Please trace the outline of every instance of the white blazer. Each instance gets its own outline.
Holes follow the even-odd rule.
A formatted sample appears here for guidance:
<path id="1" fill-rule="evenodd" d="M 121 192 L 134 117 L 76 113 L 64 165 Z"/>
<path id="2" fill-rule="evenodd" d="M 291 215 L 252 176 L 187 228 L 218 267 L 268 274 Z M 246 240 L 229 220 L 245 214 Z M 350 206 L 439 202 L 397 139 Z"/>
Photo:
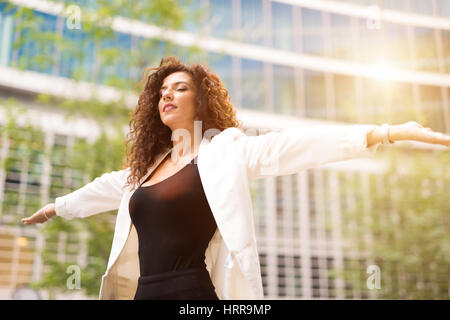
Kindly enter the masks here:
<path id="1" fill-rule="evenodd" d="M 206 197 L 218 227 L 209 244 L 205 254 L 205 262 L 219 299 L 264 299 L 259 259 L 257 249 L 250 186 L 251 179 L 293 174 L 305 169 L 319 166 L 330 162 L 362 157 L 373 157 L 380 143 L 367 147 L 367 134 L 377 125 L 348 125 L 338 126 L 332 125 L 308 128 L 291 127 L 257 136 L 248 136 L 238 128 L 228 128 L 212 138 L 203 137 L 199 146 L 197 162 L 200 177 Z M 133 299 L 137 286 L 139 274 L 138 244 L 136 231 L 131 221 L 129 213 L 129 200 L 134 191 L 131 187 L 124 187 L 130 169 L 125 169 L 103 174 L 84 186 L 66 195 L 55 199 L 56 215 L 69 219 L 87 217 L 94 214 L 118 209 L 112 247 L 106 271 L 102 278 L 99 299 Z M 140 181 L 141 184 L 157 166 L 171 149 L 167 149 L 157 160 Z"/>

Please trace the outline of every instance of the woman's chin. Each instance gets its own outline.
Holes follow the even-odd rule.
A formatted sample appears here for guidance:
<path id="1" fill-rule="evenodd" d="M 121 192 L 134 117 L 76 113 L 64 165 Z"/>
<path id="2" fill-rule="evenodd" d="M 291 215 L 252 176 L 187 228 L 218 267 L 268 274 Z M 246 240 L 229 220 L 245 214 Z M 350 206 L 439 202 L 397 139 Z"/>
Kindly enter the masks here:
<path id="1" fill-rule="evenodd" d="M 162 121 L 164 125 L 168 127 L 173 131 L 175 127 L 176 128 L 178 127 L 175 122 L 176 121 L 168 121 L 165 119 L 166 120 Z"/>

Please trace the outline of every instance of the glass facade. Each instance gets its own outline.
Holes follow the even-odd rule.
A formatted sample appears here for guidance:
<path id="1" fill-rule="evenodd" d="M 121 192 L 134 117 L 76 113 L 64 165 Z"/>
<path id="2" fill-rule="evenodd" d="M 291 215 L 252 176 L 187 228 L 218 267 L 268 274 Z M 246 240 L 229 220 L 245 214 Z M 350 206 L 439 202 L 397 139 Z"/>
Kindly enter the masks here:
<path id="1" fill-rule="evenodd" d="M 332 62 L 340 61 L 380 65 L 385 69 L 394 68 L 422 72 L 431 72 L 445 75 L 450 68 L 449 30 L 383 21 L 378 25 L 371 25 L 367 18 L 334 13 L 329 11 L 291 5 L 276 1 L 249 0 L 241 1 L 193 1 L 193 12 L 202 8 L 209 8 L 207 19 L 210 35 L 222 39 L 230 39 L 257 46 L 325 58 Z M 159 48 L 172 46 L 165 40 L 160 41 L 159 47 L 155 43 L 150 46 L 139 46 L 144 39 L 128 34 L 116 32 L 113 38 L 104 40 L 102 46 L 94 47 L 81 30 L 69 30 L 63 22 L 59 28 L 57 17 L 38 12 L 43 41 L 38 49 L 36 43 L 19 41 L 18 46 L 13 47 L 17 39 L 26 39 L 26 29 L 19 35 L 13 31 L 20 26 L 20 19 L 11 20 L 12 12 L 6 13 L 3 4 L 0 19 L 1 37 L 0 63 L 69 78 L 77 78 L 112 85 L 116 82 L 126 82 L 140 76 L 141 70 L 130 70 L 128 62 L 121 58 L 120 51 L 135 49 L 144 66 L 158 62 L 163 56 L 165 51 Z M 387 100 L 377 101 L 378 105 L 360 114 L 358 118 L 351 118 L 350 114 L 342 96 L 353 96 L 339 90 L 358 78 L 350 72 L 342 75 L 306 67 L 300 70 L 304 75 L 304 83 L 296 81 L 292 66 L 269 61 L 235 57 L 240 63 L 231 64 L 232 58 L 231 54 L 224 54 L 222 60 L 226 61 L 227 67 L 217 66 L 223 76 L 231 95 L 240 107 L 252 109 L 267 110 L 282 114 L 301 115 L 300 105 L 305 105 L 307 116 L 324 119 L 341 119 L 348 122 L 357 121 L 369 122 L 382 118 L 383 108 L 391 103 Z M 384 1 L 385 8 L 402 12 L 416 12 L 433 17 L 432 10 L 445 11 L 448 6 L 442 1 L 436 1 L 436 6 L 432 6 L 430 1 Z M 54 48 L 51 41 L 45 41 L 45 30 L 54 31 L 58 27 L 67 44 L 62 48 Z M 372 97 L 359 87 L 354 90 L 361 90 L 356 94 L 360 97 L 357 109 L 371 101 Z M 379 96 L 389 97 L 390 87 L 376 83 L 385 81 L 368 77 L 364 82 L 372 82 L 384 91 Z M 109 66 L 100 71 L 96 69 L 99 59 L 110 61 Z M 374 3 L 368 1 L 353 1 L 360 8 Z M 294 93 L 305 89 L 304 94 L 296 101 Z M 323 74 L 324 77 L 311 79 L 312 74 Z M 81 5 L 95 6 L 95 1 L 89 1 Z M 450 125 L 447 120 L 443 127 L 447 133 Z M 230 85 L 242 81 L 242 88 Z M 264 63 L 268 69 L 276 72 L 263 72 Z M 347 79 L 346 83 L 336 83 L 337 79 Z M 233 79 L 233 74 L 241 75 L 242 79 Z M 328 96 L 332 102 L 325 103 L 324 96 Z M 436 127 L 442 127 L 442 123 L 436 123 Z M 186 30 L 196 31 L 192 26 Z M 325 87 L 325 78 L 330 80 Z M 415 105 L 421 104 L 416 98 Z M 445 111 L 449 102 L 445 102 Z M 268 96 L 267 89 L 272 91 Z"/>

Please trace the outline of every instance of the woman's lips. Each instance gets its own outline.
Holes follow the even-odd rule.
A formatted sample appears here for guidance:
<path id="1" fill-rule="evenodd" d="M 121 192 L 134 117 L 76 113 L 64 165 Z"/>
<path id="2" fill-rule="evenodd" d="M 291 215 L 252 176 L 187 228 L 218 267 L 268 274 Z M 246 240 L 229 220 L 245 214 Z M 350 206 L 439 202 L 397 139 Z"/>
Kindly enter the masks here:
<path id="1" fill-rule="evenodd" d="M 177 108 L 173 105 L 167 105 L 169 106 L 165 106 L 163 110 L 163 112 L 167 112 L 171 110 Z"/>
<path id="2" fill-rule="evenodd" d="M 172 110 L 177 108 L 173 106 L 169 106 L 164 108 L 164 112 L 170 112 L 168 111 Z"/>

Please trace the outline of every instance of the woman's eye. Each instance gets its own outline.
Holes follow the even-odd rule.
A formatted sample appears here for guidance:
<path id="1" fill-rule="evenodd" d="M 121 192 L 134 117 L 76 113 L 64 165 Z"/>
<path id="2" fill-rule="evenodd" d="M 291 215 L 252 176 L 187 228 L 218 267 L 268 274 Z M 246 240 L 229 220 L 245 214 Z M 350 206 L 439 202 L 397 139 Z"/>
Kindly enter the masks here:
<path id="1" fill-rule="evenodd" d="M 187 89 L 183 88 L 179 88 L 178 91 L 185 91 Z"/>

